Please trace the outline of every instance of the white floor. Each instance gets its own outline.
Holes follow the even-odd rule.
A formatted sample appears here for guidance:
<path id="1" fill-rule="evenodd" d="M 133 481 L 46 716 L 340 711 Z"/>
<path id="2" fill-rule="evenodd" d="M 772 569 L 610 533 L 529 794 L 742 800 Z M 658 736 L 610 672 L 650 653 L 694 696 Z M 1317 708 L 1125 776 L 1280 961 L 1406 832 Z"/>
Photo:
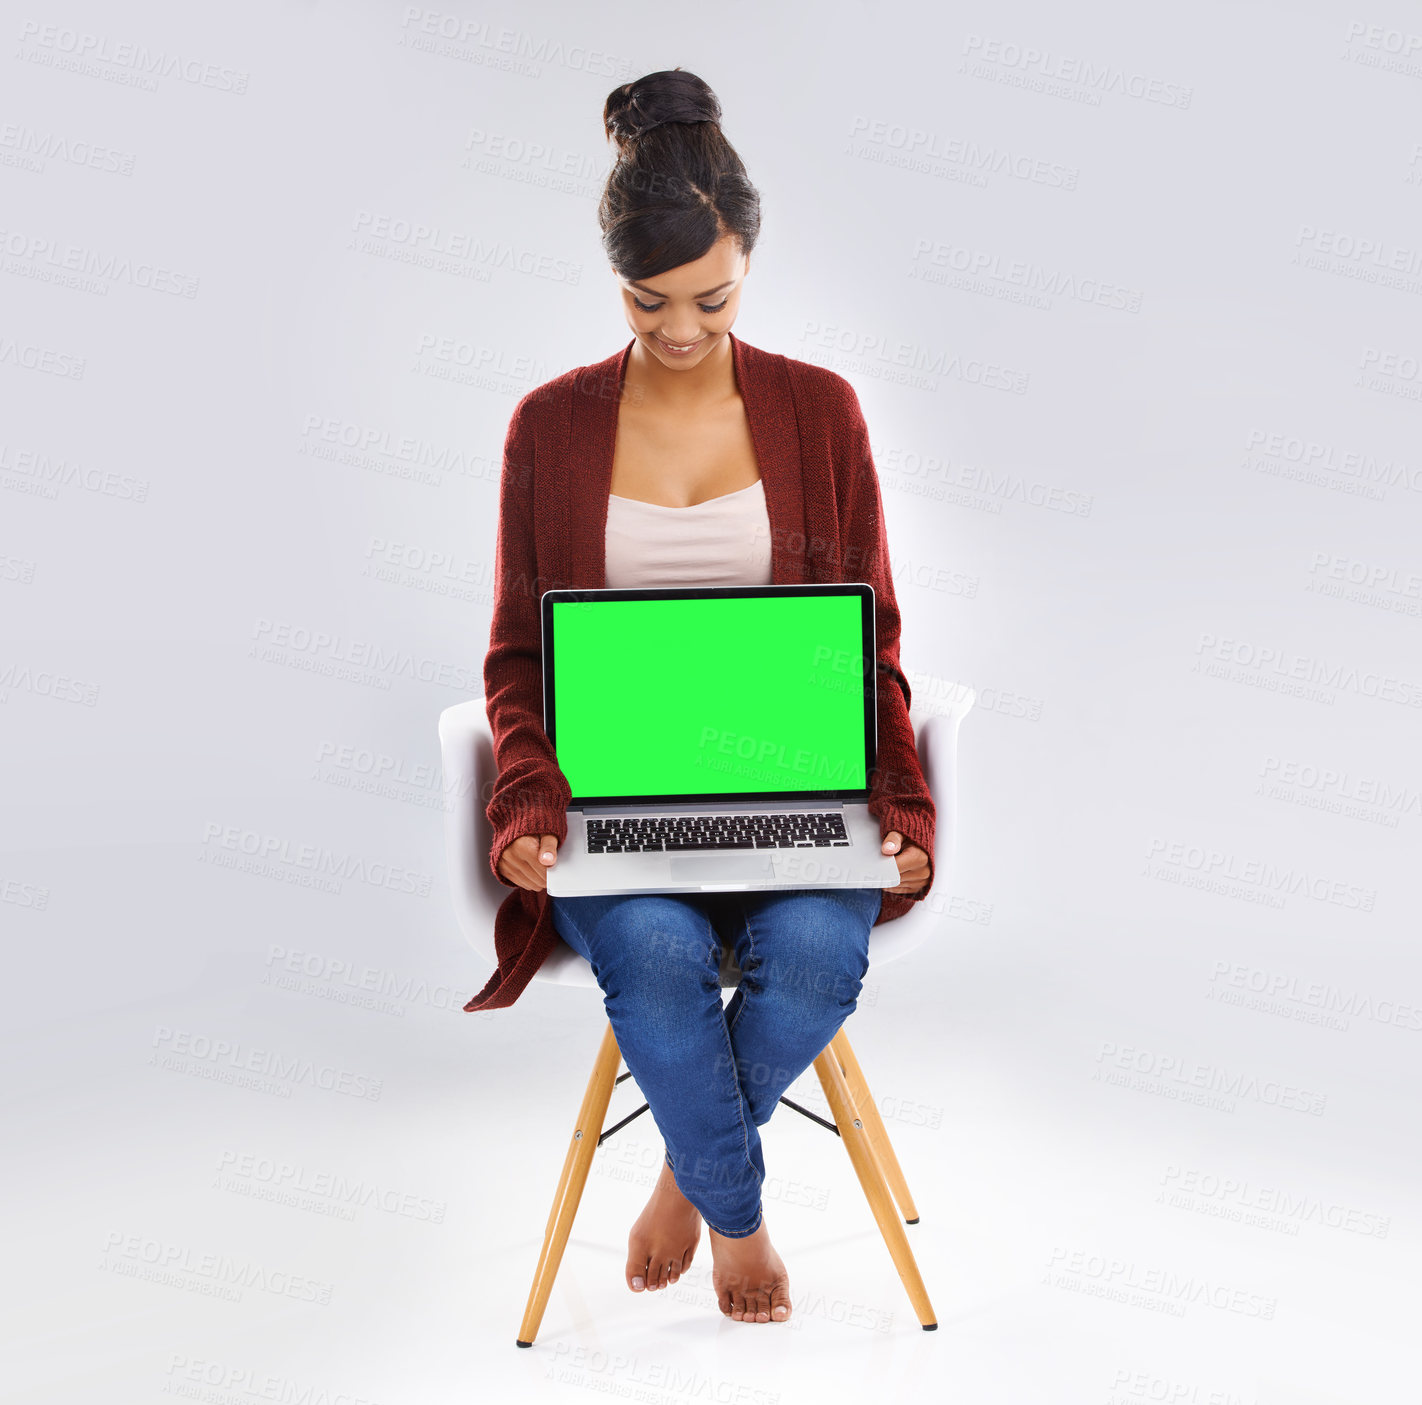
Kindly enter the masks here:
<path id="1" fill-rule="evenodd" d="M 1325 1118 L 1247 1095 L 1200 1106 L 1163 1091 L 1183 1073 L 1135 1088 L 1101 1078 L 1101 1034 L 1135 1027 L 1109 994 L 1094 1006 L 1087 979 L 1065 988 L 1049 965 L 1018 970 L 1000 954 L 1048 944 L 999 921 L 981 930 L 950 923 L 940 947 L 874 973 L 850 1030 L 918 1201 L 923 1221 L 909 1232 L 939 1317 L 936 1333 L 920 1330 L 837 1138 L 783 1108 L 767 1129 L 768 1220 L 791 1273 L 796 1315 L 787 1327 L 730 1324 L 713 1309 L 707 1253 L 674 1291 L 633 1297 L 621 1282 L 625 1237 L 657 1168 L 661 1146 L 646 1115 L 602 1147 L 535 1348 L 513 1345 L 549 1204 L 602 1021 L 597 997 L 538 985 L 511 1011 L 471 1017 L 447 1006 L 477 986 L 483 968 L 452 944 L 442 955 L 451 989 L 393 988 L 370 1009 L 341 973 L 270 980 L 285 959 L 257 953 L 210 960 L 193 988 L 31 1028 L 5 1119 L 15 1138 L 10 1201 L 25 1217 L 11 1237 L 5 1399 L 21 1405 L 125 1405 L 174 1397 L 232 1405 L 268 1400 L 323 1405 L 438 1405 L 458 1401 L 617 1399 L 738 1405 L 899 1398 L 1069 1405 L 1329 1405 L 1399 1398 L 1404 1343 L 1415 1338 L 1416 1184 L 1381 1169 L 1408 1133 L 1392 1112 L 1413 1033 L 1304 1030 L 1188 993 L 1221 1039 L 1241 1032 L 1267 1072 L 1275 1037 L 1292 1039 L 1292 1070 L 1330 1039 L 1388 1073 L 1376 1088 L 1338 1063 Z M 614 1094 L 614 1117 L 640 1102 L 630 1082 Z M 1166 1050 L 1183 1042 L 1164 1025 L 1144 1042 Z M 824 1109 L 812 1074 L 794 1096 Z M 1250 1071 L 1240 1052 L 1219 1062 Z"/>

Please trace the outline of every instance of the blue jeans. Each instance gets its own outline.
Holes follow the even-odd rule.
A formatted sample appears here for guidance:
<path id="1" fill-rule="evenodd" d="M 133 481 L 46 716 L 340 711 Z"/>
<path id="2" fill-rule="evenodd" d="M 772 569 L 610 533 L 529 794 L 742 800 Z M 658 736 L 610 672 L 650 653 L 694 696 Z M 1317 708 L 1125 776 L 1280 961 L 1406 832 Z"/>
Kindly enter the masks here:
<path id="1" fill-rule="evenodd" d="M 667 1162 L 682 1193 L 717 1234 L 743 1238 L 759 1228 L 764 1170 L 759 1128 L 769 1120 L 783 1092 L 820 1054 L 855 1007 L 867 969 L 869 934 L 881 908 L 883 889 L 868 888 L 550 898 L 555 928 L 568 945 L 588 959 L 605 998 L 603 1003 L 623 1057 L 645 1098 L 666 1145 Z M 744 979 L 723 1009 L 719 974 L 721 943 L 730 943 Z"/>

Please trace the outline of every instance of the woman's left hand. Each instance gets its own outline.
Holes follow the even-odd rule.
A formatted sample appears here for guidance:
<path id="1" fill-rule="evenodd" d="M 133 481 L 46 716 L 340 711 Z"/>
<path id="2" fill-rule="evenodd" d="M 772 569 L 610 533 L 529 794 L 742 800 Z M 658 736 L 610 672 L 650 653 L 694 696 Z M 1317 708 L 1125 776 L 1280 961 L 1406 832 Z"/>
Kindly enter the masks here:
<path id="1" fill-rule="evenodd" d="M 885 889 L 885 893 L 912 894 L 928 883 L 931 873 L 928 855 L 918 846 L 904 841 L 904 837 L 897 831 L 891 831 L 883 837 L 882 852 L 895 856 L 901 881 L 897 886 Z"/>

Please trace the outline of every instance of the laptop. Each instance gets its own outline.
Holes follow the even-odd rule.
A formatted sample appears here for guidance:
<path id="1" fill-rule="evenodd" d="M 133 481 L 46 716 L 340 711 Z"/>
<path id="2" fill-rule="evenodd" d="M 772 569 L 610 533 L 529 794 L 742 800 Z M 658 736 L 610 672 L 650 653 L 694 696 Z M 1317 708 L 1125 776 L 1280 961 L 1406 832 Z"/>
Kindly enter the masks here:
<path id="1" fill-rule="evenodd" d="M 549 591 L 541 594 L 544 726 L 572 792 L 565 840 L 546 879 L 550 896 L 897 886 L 897 861 L 881 852 L 881 826 L 866 808 L 877 743 L 874 592 L 867 583 Z"/>

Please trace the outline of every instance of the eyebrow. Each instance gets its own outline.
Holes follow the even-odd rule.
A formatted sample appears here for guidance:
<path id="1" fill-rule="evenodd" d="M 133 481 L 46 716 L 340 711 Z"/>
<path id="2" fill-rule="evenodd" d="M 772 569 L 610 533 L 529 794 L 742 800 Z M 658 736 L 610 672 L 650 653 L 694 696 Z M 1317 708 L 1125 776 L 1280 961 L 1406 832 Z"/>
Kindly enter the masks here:
<path id="1" fill-rule="evenodd" d="M 629 285 L 652 296 L 665 299 L 668 295 L 653 290 L 640 283 L 629 280 Z M 698 299 L 708 297 L 732 285 L 736 280 L 730 280 L 713 289 L 694 295 Z"/>

